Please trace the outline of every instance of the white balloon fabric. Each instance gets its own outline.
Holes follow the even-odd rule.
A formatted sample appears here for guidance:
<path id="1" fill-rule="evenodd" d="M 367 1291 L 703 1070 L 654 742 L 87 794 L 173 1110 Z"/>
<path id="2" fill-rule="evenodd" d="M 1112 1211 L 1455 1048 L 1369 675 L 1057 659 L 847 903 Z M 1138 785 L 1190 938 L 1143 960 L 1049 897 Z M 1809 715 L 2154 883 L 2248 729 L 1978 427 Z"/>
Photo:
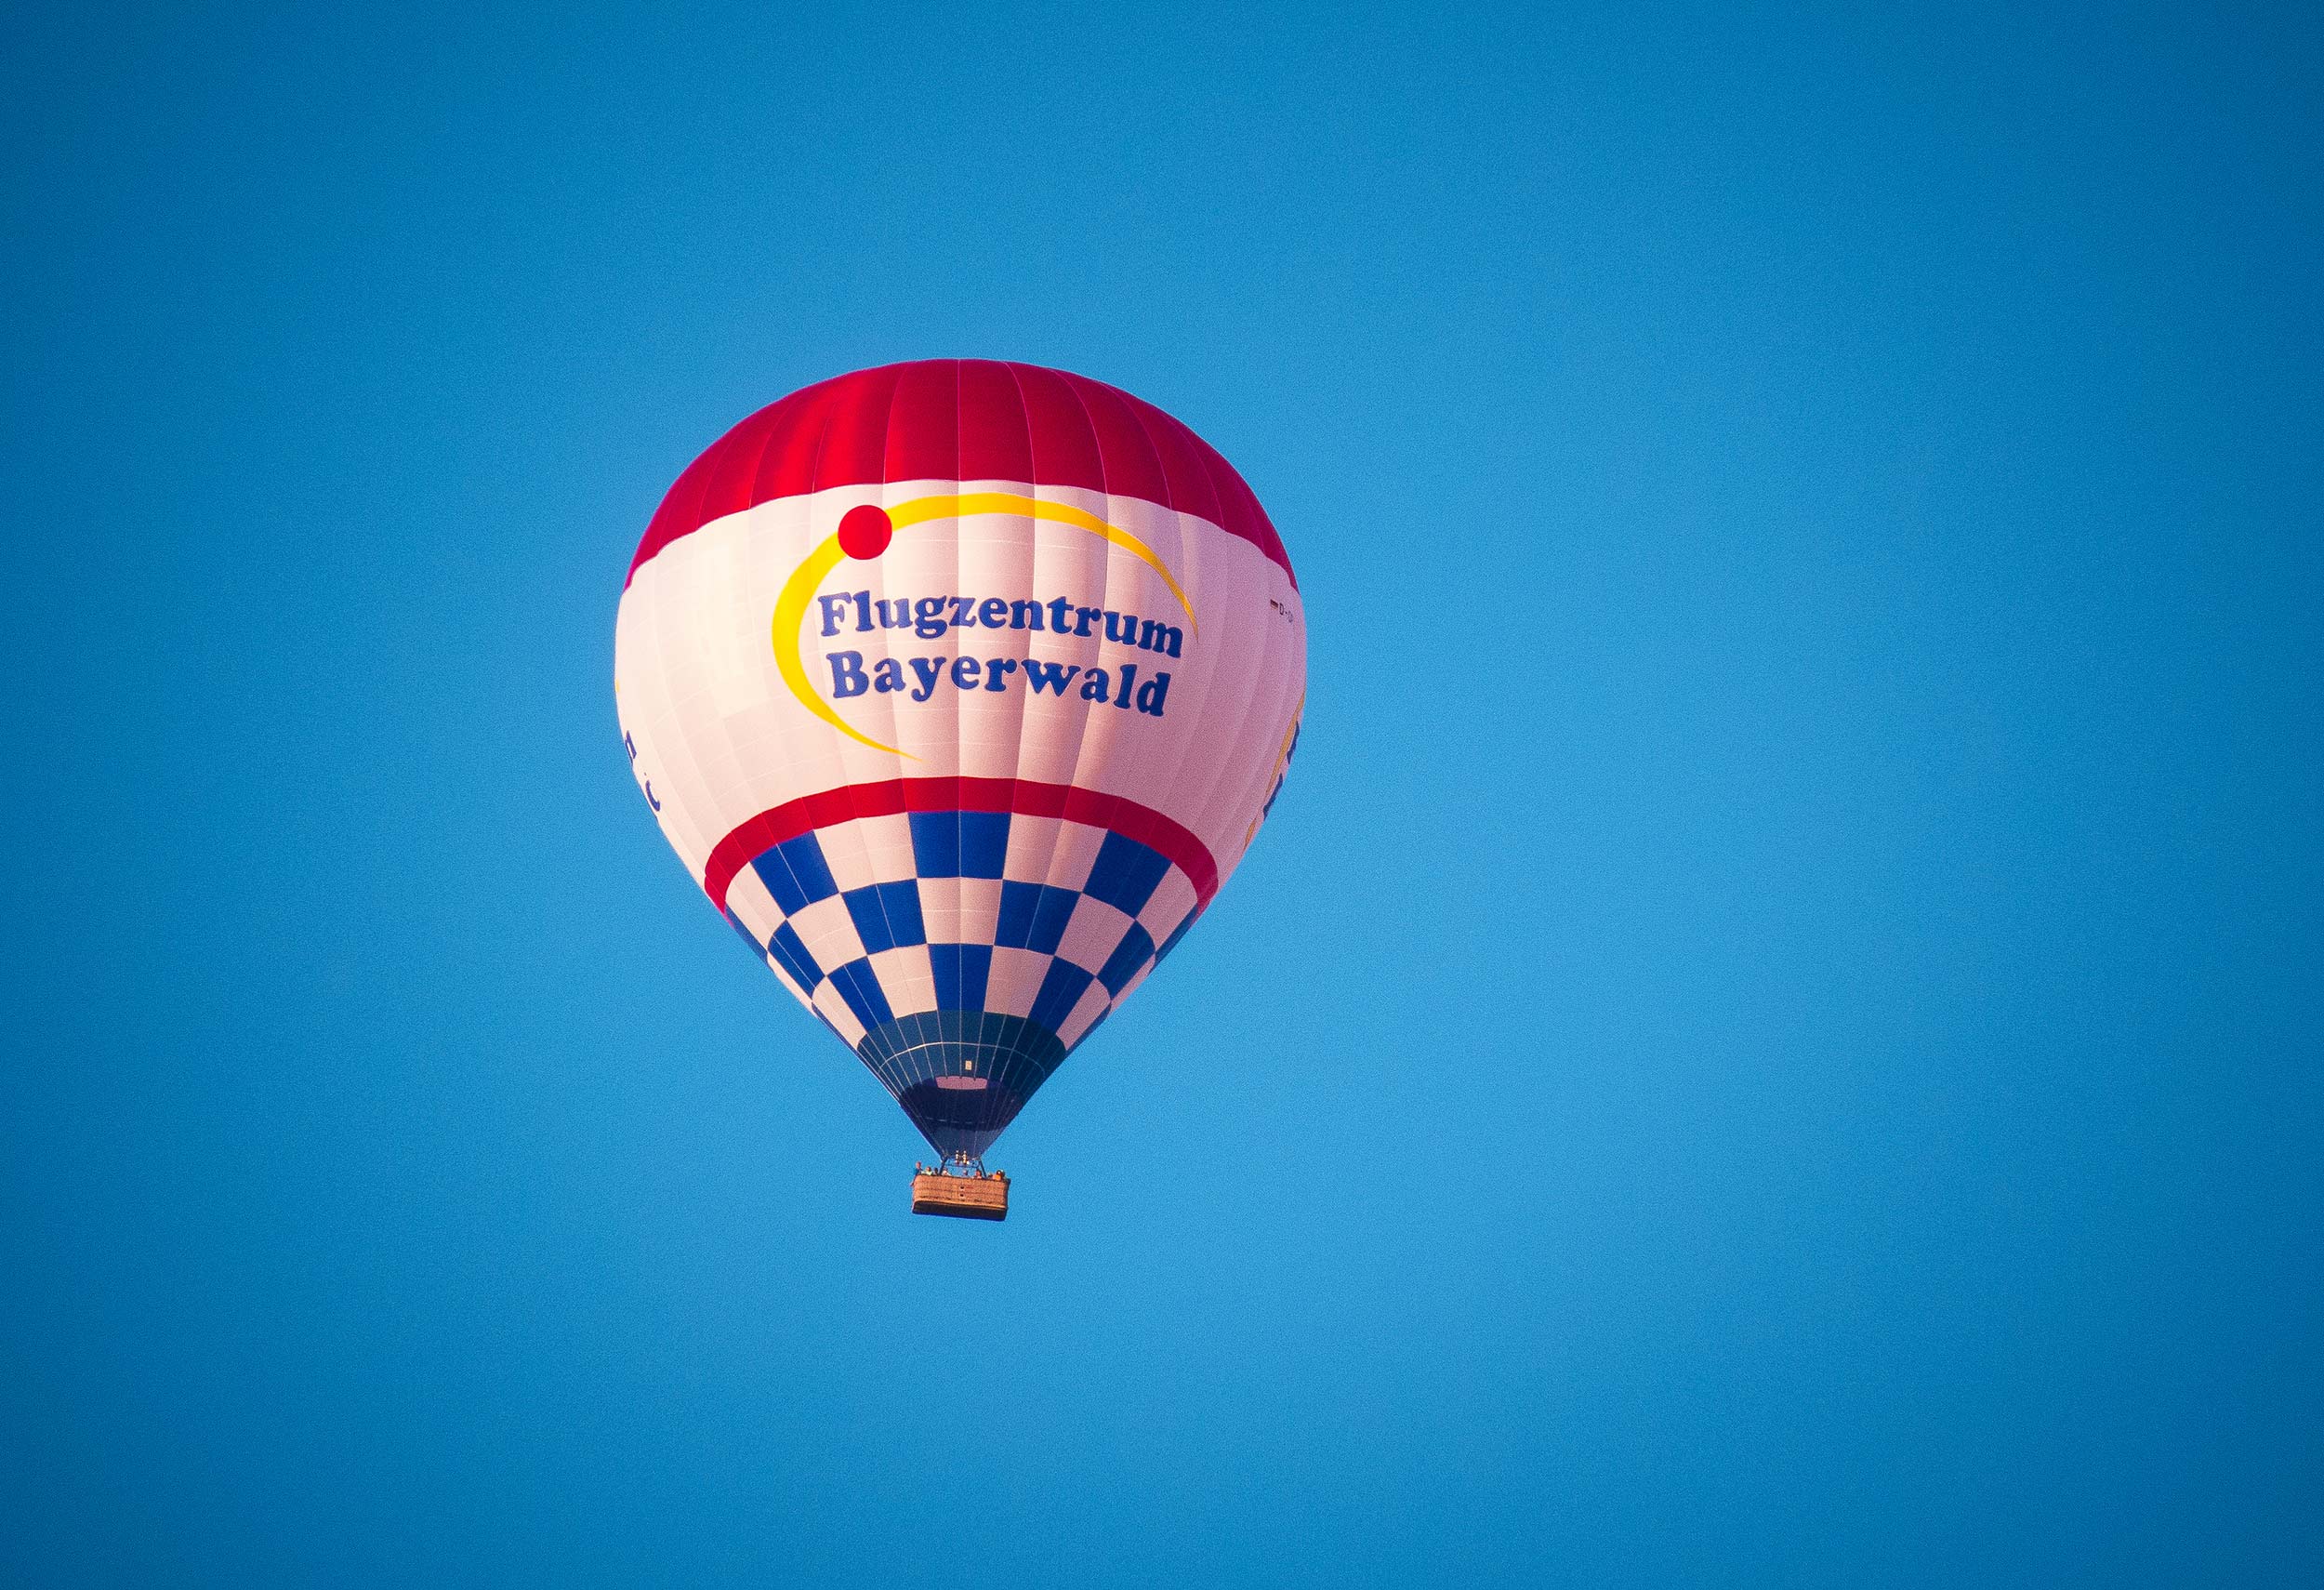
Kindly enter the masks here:
<path id="1" fill-rule="evenodd" d="M 1304 702 L 1305 631 L 1300 594 L 1279 538 L 1241 476 L 1183 424 L 1114 388 L 1052 369 L 982 361 L 929 361 L 863 371 L 802 390 L 744 420 L 680 476 L 639 546 L 616 620 L 616 706 L 635 775 L 670 844 L 753 951 L 883 1082 L 941 1156 L 979 1158 L 1050 1073 L 1170 951 L 1247 852 L 1290 761 Z"/>

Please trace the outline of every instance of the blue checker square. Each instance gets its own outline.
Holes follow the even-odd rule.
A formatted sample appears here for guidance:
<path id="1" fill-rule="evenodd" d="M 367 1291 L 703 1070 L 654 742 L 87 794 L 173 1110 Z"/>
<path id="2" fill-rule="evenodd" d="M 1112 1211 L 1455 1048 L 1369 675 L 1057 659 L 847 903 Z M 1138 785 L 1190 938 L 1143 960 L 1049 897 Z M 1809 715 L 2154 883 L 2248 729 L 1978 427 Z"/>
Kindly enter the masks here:
<path id="1" fill-rule="evenodd" d="M 1084 891 L 1134 917 L 1143 908 L 1170 865 L 1166 857 L 1150 847 L 1109 831 L 1102 844 Z"/>
<path id="2" fill-rule="evenodd" d="M 782 842 L 756 857 L 750 864 L 786 917 L 795 914 L 807 905 L 838 893 L 815 835 L 810 832 Z"/>
<path id="3" fill-rule="evenodd" d="M 1028 1018 L 1035 1024 L 1054 1032 L 1062 1026 L 1094 978 L 1089 972 L 1063 960 L 1054 960 L 1051 963 L 1031 1009 Z"/>
<path id="4" fill-rule="evenodd" d="M 1119 997 L 1128 982 L 1154 956 L 1154 941 L 1144 928 L 1134 921 L 1098 974 L 1110 997 Z"/>
<path id="5" fill-rule="evenodd" d="M 764 957 L 765 948 L 731 908 L 724 908 L 721 913 L 731 927 L 751 948 L 755 956 Z"/>
<path id="6" fill-rule="evenodd" d="M 1008 842 L 1010 814 L 958 811 L 910 813 L 908 816 L 917 872 L 919 877 L 947 877 L 1000 878 Z"/>
<path id="7" fill-rule="evenodd" d="M 844 892 L 842 897 L 867 954 L 901 947 L 926 943 L 917 880 L 879 883 Z"/>
<path id="8" fill-rule="evenodd" d="M 1162 943 L 1155 955 L 1157 965 L 1169 956 L 1191 928 L 1202 912 L 1198 909 L 1190 910 Z"/>
<path id="9" fill-rule="evenodd" d="M 801 988 L 811 993 L 823 978 L 821 968 L 789 922 L 780 924 L 767 946 L 767 952 L 789 974 Z"/>
<path id="10" fill-rule="evenodd" d="M 856 960 L 834 969 L 830 974 L 830 982 L 851 1012 L 868 1028 L 882 1026 L 894 1019 L 886 997 L 867 960 Z"/>
<path id="11" fill-rule="evenodd" d="M 965 944 L 931 944 L 930 955 L 940 1011 L 983 1012 L 989 978 L 992 951 L 989 946 Z"/>
<path id="12" fill-rule="evenodd" d="M 1003 881 L 995 936 L 996 945 L 1031 949 L 1039 953 L 1055 954 L 1078 897 L 1078 892 L 1046 884 Z"/>

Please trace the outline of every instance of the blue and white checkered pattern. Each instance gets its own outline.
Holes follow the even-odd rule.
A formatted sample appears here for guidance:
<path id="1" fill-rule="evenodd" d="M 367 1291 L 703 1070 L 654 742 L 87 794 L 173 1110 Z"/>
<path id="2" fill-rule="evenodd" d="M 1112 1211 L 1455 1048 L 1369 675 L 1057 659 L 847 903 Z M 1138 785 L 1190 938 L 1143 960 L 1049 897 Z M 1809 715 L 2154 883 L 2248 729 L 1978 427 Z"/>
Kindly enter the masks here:
<path id="1" fill-rule="evenodd" d="M 1019 1015 L 1053 1033 L 1069 1051 L 1141 982 L 1191 924 L 1197 898 L 1191 881 L 1157 851 L 1117 833 L 1062 819 L 1000 813 L 937 812 L 868 817 L 805 833 L 764 852 L 735 878 L 727 900 L 728 918 L 752 947 L 852 1049 L 872 1030 L 911 1014 L 945 1011 Z"/>

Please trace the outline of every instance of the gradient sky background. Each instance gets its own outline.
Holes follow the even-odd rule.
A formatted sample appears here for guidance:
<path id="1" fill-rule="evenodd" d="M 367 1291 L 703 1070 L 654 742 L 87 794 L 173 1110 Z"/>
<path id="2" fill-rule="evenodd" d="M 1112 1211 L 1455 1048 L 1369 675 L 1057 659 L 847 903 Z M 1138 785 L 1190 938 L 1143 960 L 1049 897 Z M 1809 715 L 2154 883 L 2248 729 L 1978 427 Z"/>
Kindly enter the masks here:
<path id="1" fill-rule="evenodd" d="M 1 64 L 13 743 L 9 1058 L 0 1080 L 0 1581 L 34 1585 L 2304 1585 L 2324 1583 L 2324 45 L 2314 7 L 1565 8 L 1444 20 L 1137 7 L 984 12 L 449 7 L 13 7 Z M 897 358 L 965 353 L 1070 366 L 1171 409 L 1239 464 L 1292 549 L 1314 637 L 1307 734 L 1269 828 L 1201 930 L 1040 1098 L 992 1158 L 1018 1178 L 1006 1226 L 909 1219 L 904 1178 L 922 1144 L 871 1079 L 739 950 L 655 832 L 621 754 L 609 682 L 625 562 L 665 485 L 733 420 L 811 379 Z"/>

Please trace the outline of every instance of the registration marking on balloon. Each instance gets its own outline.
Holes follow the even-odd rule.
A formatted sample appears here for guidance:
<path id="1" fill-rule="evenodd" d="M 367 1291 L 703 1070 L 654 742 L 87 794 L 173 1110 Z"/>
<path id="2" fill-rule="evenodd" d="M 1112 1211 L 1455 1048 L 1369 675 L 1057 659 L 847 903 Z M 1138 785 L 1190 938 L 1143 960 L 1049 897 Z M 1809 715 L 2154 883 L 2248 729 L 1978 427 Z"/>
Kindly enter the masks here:
<path id="1" fill-rule="evenodd" d="M 783 587 L 772 617 L 772 644 L 781 676 L 789 691 L 815 716 L 862 745 L 917 762 L 917 756 L 864 734 L 842 717 L 832 699 L 904 691 L 921 702 L 945 682 L 957 689 L 998 692 L 1013 687 L 1064 699 L 1079 676 L 1078 698 L 1162 717 L 1167 710 L 1169 672 L 1151 669 L 1142 684 L 1139 663 L 1124 664 L 1117 684 L 1104 670 L 1036 659 L 955 657 L 879 658 L 866 670 L 861 653 L 840 649 L 825 654 L 832 677 L 829 696 L 812 679 L 802 655 L 801 632 L 812 616 L 819 622 L 821 638 L 903 628 L 929 640 L 960 628 L 1013 629 L 1103 639 L 1172 659 L 1199 629 L 1192 603 L 1162 559 L 1140 537 L 1075 506 L 1001 491 L 922 496 L 888 508 L 859 504 L 796 568 Z M 1160 577 L 1184 614 L 1187 629 L 1056 598 L 1041 601 L 952 595 L 874 600 L 868 591 L 817 594 L 825 579 L 844 562 L 874 560 L 886 551 L 898 530 L 979 514 L 1005 514 L 1070 525 L 1129 551 Z"/>

